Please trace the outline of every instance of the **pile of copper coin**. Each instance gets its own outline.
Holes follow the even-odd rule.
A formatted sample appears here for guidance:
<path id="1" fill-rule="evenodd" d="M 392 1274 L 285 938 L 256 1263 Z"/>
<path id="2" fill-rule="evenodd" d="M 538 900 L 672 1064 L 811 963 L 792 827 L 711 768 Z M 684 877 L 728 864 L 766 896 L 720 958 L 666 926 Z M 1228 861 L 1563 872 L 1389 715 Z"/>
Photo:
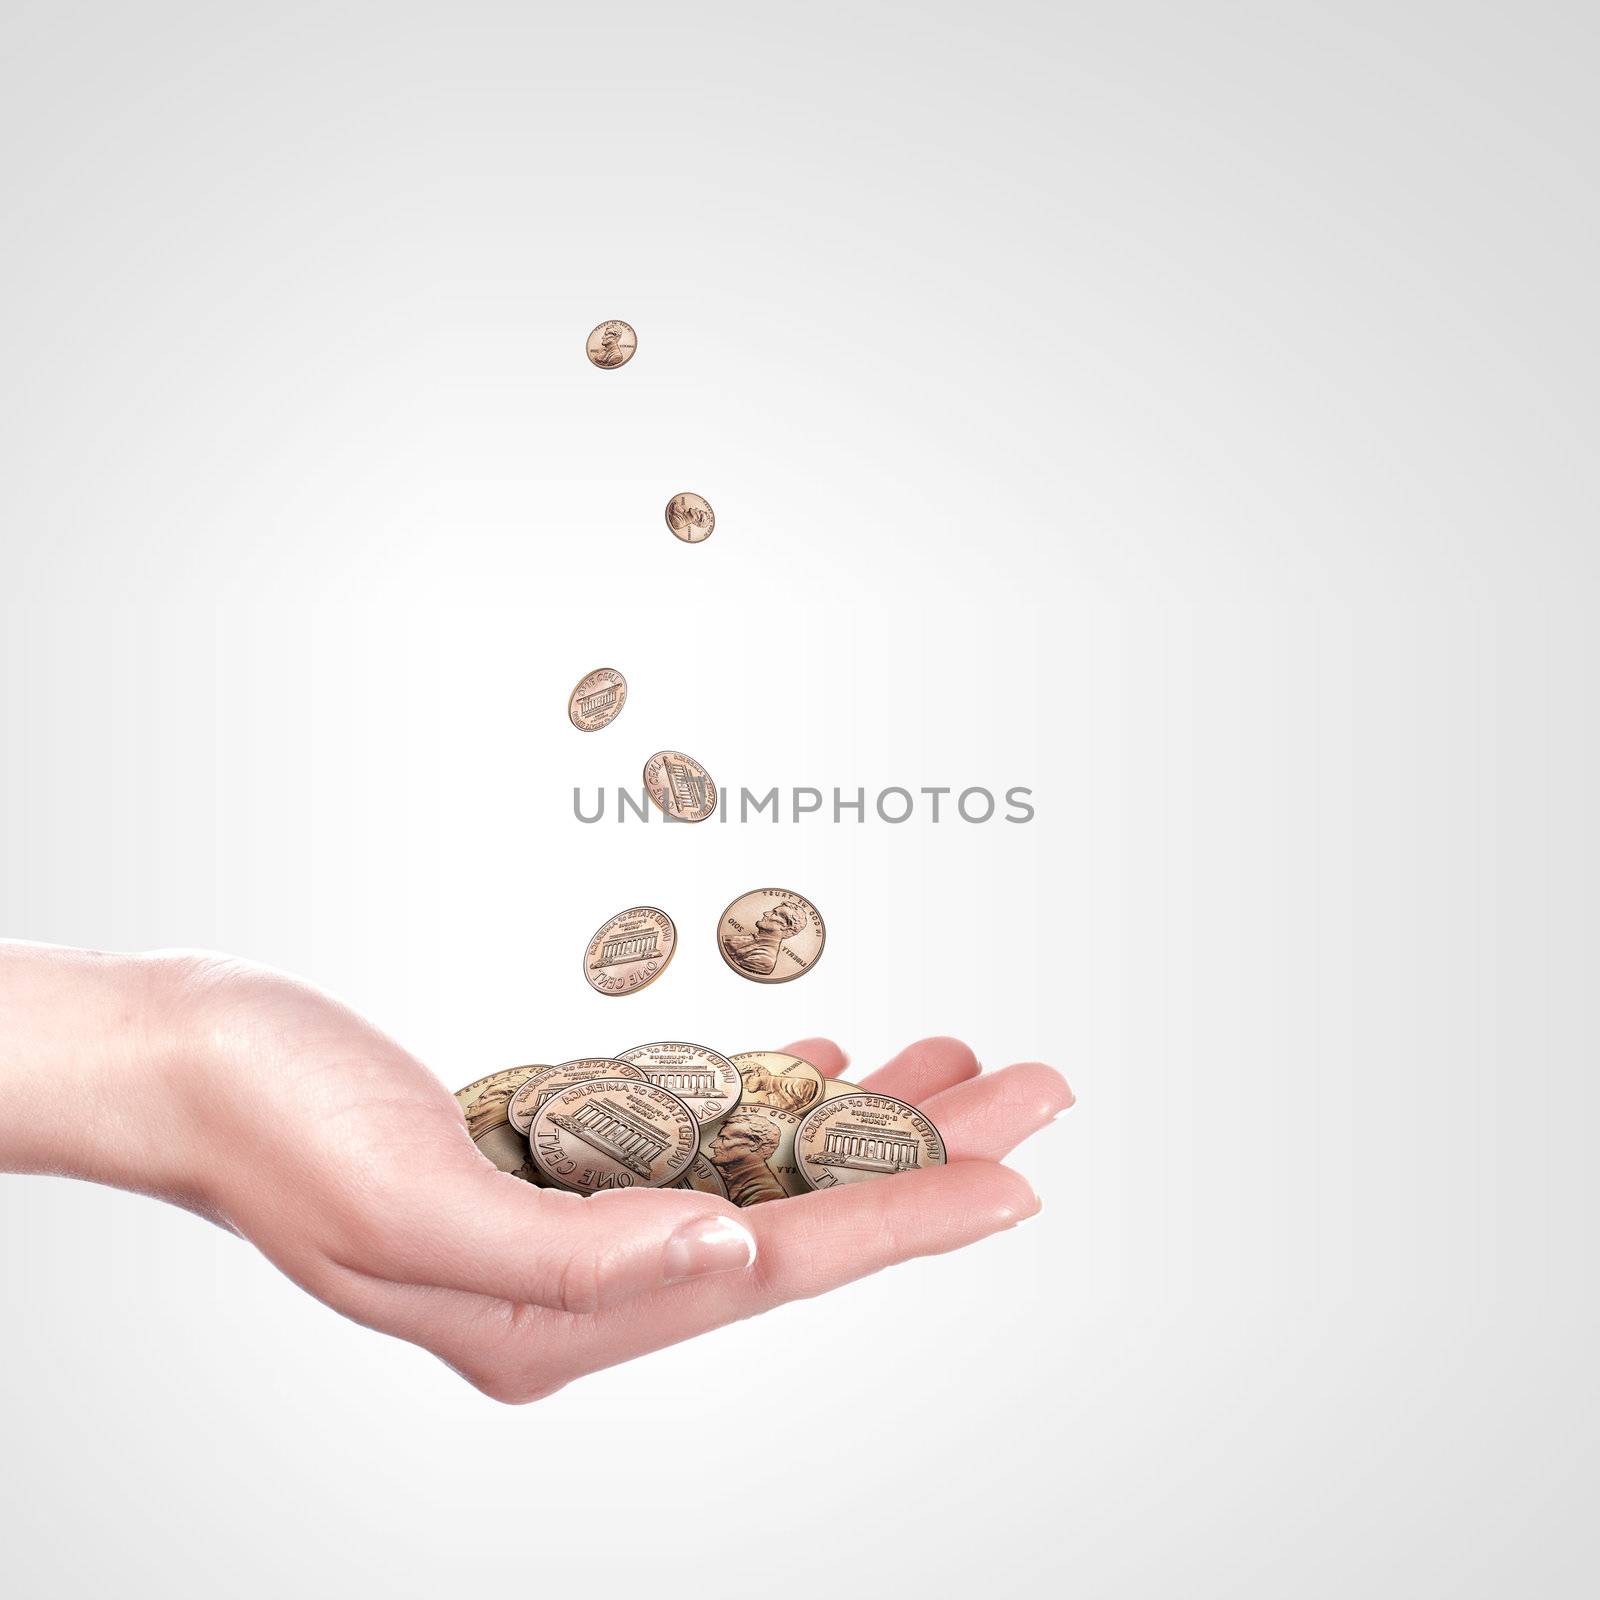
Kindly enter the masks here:
<path id="1" fill-rule="evenodd" d="M 729 1056 L 695 1043 L 660 1042 L 633 1047 L 613 1056 L 507 1068 L 467 1085 L 456 1097 L 478 1149 L 498 1168 L 536 1185 L 586 1194 L 617 1188 L 662 1187 L 697 1190 L 746 1206 L 945 1163 L 944 1140 L 929 1119 L 912 1105 L 823 1075 L 807 1061 L 784 1052 L 758 1051 Z"/>

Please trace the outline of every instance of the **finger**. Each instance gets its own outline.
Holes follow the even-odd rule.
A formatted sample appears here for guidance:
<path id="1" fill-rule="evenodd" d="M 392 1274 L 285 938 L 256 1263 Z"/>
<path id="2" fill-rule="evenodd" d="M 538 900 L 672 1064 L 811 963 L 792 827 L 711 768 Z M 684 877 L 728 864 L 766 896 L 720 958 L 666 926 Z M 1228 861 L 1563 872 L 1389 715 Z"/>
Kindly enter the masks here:
<path id="1" fill-rule="evenodd" d="M 761 1243 L 760 1267 L 752 1272 L 678 1285 L 589 1316 L 494 1304 L 469 1295 L 441 1294 L 372 1306 L 372 1290 L 354 1285 L 339 1308 L 363 1321 L 431 1349 L 483 1391 L 510 1403 L 537 1399 L 580 1375 L 636 1357 L 797 1298 L 814 1296 L 907 1259 L 950 1251 L 1007 1228 L 1036 1213 L 1040 1204 L 1025 1180 L 1004 1167 L 984 1162 L 964 1162 L 754 1208 L 748 1214 Z"/>
<path id="2" fill-rule="evenodd" d="M 490 1166 L 469 1145 L 462 1163 L 435 1161 L 426 1173 L 412 1172 L 406 1189 L 386 1185 L 379 1203 L 366 1205 L 329 1255 L 346 1267 L 397 1283 L 427 1284 L 510 1301 L 587 1314 L 647 1291 L 713 1273 L 746 1271 L 755 1258 L 754 1233 L 727 1202 L 687 1190 L 625 1190 L 591 1197 L 537 1188 Z"/>
<path id="3" fill-rule="evenodd" d="M 1061 1074 L 1040 1062 L 1018 1064 L 962 1082 L 919 1103 L 920 1108 L 940 1131 L 951 1159 L 999 1160 L 1029 1136 L 1073 1106 L 1075 1096 Z"/>
<path id="4" fill-rule="evenodd" d="M 590 1319 L 558 1318 L 541 1326 L 542 1350 L 530 1358 L 547 1383 L 554 1372 L 566 1378 L 620 1362 L 798 1298 L 812 1297 L 911 1258 L 948 1252 L 1013 1226 L 1038 1212 L 1039 1202 L 1024 1178 L 1008 1169 L 988 1162 L 965 1162 L 793 1198 L 747 1211 L 761 1246 L 756 1268 L 735 1278 L 684 1285 L 640 1298 Z"/>
<path id="5" fill-rule="evenodd" d="M 849 1064 L 849 1056 L 832 1040 L 818 1037 L 798 1040 L 783 1047 L 783 1053 L 796 1056 L 812 1065 L 825 1077 L 838 1077 Z"/>
<path id="6" fill-rule="evenodd" d="M 917 1042 L 903 1050 L 882 1067 L 866 1076 L 860 1084 L 863 1089 L 920 1105 L 922 1101 L 958 1083 L 977 1076 L 980 1070 L 976 1057 L 968 1046 L 954 1038 L 934 1037 Z"/>

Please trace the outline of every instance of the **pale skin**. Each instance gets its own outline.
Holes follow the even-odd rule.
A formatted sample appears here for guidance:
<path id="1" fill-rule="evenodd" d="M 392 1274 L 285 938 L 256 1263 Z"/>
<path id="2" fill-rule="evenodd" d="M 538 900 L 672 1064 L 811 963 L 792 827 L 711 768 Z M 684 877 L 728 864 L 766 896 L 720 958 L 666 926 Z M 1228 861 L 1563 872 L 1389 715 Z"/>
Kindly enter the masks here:
<path id="1" fill-rule="evenodd" d="M 1038 1197 L 1001 1158 L 1073 1104 L 1070 1088 L 1055 1070 L 1034 1061 L 983 1074 L 967 1046 L 946 1037 L 923 1040 L 853 1082 L 920 1105 L 945 1137 L 950 1165 L 744 1209 L 695 1192 L 628 1190 L 587 1199 L 536 1188 L 495 1170 L 473 1147 L 455 1099 L 434 1073 L 375 1027 L 318 989 L 280 973 L 217 956 L 182 953 L 125 956 L 0 940 L 0 1171 L 63 1174 L 147 1193 L 190 1208 L 247 1239 L 298 1285 L 347 1317 L 430 1350 L 485 1394 L 514 1404 L 542 1398 L 581 1376 L 904 1261 L 969 1245 L 1036 1214 Z M 836 1077 L 848 1059 L 830 1040 L 806 1039 L 782 1047 Z"/>

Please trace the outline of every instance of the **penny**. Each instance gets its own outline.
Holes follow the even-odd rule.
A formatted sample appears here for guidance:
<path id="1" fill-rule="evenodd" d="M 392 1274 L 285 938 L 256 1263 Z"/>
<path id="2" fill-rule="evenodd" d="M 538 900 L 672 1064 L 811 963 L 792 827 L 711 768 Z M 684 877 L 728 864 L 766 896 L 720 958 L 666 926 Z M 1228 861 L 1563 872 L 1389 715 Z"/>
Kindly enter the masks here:
<path id="1" fill-rule="evenodd" d="M 914 1106 L 885 1095 L 861 1092 L 830 1099 L 814 1107 L 802 1120 L 795 1141 L 795 1156 L 802 1176 L 813 1190 L 860 1182 L 947 1162 L 944 1141 L 933 1123 Z"/>
<path id="2" fill-rule="evenodd" d="M 475 1146 L 497 1169 L 536 1185 L 542 1182 L 533 1161 L 527 1139 L 504 1121 L 490 1128 L 474 1140 Z"/>
<path id="3" fill-rule="evenodd" d="M 472 1100 L 500 1075 L 496 1073 L 474 1081 L 454 1092 L 454 1097 L 464 1114 L 469 1109 Z"/>
<path id="4" fill-rule="evenodd" d="M 742 1079 L 742 1104 L 758 1104 L 796 1113 L 805 1112 L 823 1097 L 825 1080 L 814 1066 L 798 1057 L 780 1052 L 746 1052 L 731 1058 Z"/>
<path id="5" fill-rule="evenodd" d="M 637 1067 L 650 1082 L 675 1094 L 689 1105 L 703 1125 L 711 1124 L 733 1109 L 742 1094 L 741 1073 L 731 1060 L 712 1049 L 692 1043 L 664 1042 L 639 1046 L 622 1053 L 620 1059 Z"/>
<path id="6" fill-rule="evenodd" d="M 621 367 L 631 360 L 637 348 L 637 337 L 633 328 L 625 321 L 611 320 L 597 325 L 590 333 L 586 342 L 586 352 L 593 366 L 607 370 Z"/>
<path id="7" fill-rule="evenodd" d="M 674 495 L 667 504 L 664 517 L 670 530 L 680 540 L 690 544 L 705 541 L 715 529 L 715 515 L 708 501 L 698 494 L 686 491 Z"/>
<path id="8" fill-rule="evenodd" d="M 772 984 L 791 981 L 812 969 L 822 954 L 826 936 L 823 921 L 814 904 L 790 890 L 767 888 L 750 891 L 730 904 L 723 913 L 718 930 L 718 948 L 729 969 L 754 982 Z"/>
<path id="9" fill-rule="evenodd" d="M 597 731 L 609 725 L 622 710 L 627 694 L 626 679 L 614 668 L 600 668 L 586 675 L 571 691 L 568 708 L 569 720 L 581 731 Z"/>
<path id="10" fill-rule="evenodd" d="M 457 1092 L 470 1135 L 475 1139 L 489 1129 L 507 1122 L 507 1106 L 518 1088 L 533 1074 L 544 1070 L 542 1063 L 502 1070 L 476 1082 Z"/>
<path id="11" fill-rule="evenodd" d="M 826 1101 L 842 1095 L 863 1092 L 858 1085 L 852 1084 L 839 1079 L 825 1079 L 823 1085 L 822 1100 Z"/>
<path id="12" fill-rule="evenodd" d="M 686 1173 L 667 1187 L 709 1194 L 725 1200 L 729 1198 L 727 1187 L 720 1174 L 703 1153 L 697 1151 Z"/>
<path id="13" fill-rule="evenodd" d="M 526 1137 L 540 1105 L 559 1089 L 601 1078 L 643 1079 L 645 1075 L 638 1069 L 619 1059 L 607 1058 L 582 1058 L 539 1070 L 518 1088 L 507 1106 L 507 1119 L 511 1126 Z"/>
<path id="14" fill-rule="evenodd" d="M 716 787 L 703 766 L 692 758 L 679 751 L 659 751 L 650 757 L 645 766 L 643 775 L 646 788 L 652 801 L 671 819 L 690 822 L 703 821 L 715 812 L 718 798 Z"/>
<path id="15" fill-rule="evenodd" d="M 623 1079 L 599 1079 L 559 1090 L 541 1105 L 529 1130 L 534 1160 L 540 1172 L 558 1186 L 586 1194 L 616 1188 L 665 1186 L 689 1170 L 698 1146 L 700 1126 L 692 1111 L 677 1097 L 648 1083 Z"/>
<path id="16" fill-rule="evenodd" d="M 702 1139 L 701 1151 L 725 1184 L 728 1198 L 736 1205 L 746 1207 L 808 1192 L 795 1160 L 794 1141 L 802 1119 L 793 1112 L 746 1100 Z"/>
<path id="17" fill-rule="evenodd" d="M 645 906 L 627 909 L 608 920 L 590 940 L 584 960 L 584 977 L 591 987 L 603 995 L 618 996 L 635 992 L 654 981 L 669 965 L 676 947 L 676 930 L 671 918 L 658 908 Z"/>

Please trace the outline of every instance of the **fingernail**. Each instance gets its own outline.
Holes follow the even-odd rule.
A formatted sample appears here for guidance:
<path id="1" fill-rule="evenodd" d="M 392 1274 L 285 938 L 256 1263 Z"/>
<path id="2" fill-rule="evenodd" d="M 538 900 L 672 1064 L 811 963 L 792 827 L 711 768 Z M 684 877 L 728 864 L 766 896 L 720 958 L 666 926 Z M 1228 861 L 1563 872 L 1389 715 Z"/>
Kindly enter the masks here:
<path id="1" fill-rule="evenodd" d="M 671 1284 L 710 1274 L 747 1269 L 756 1259 L 757 1247 L 753 1233 L 731 1218 L 717 1216 L 686 1223 L 670 1236 L 663 1249 L 662 1264 L 663 1283 Z"/>
<path id="2" fill-rule="evenodd" d="M 1006 1225 L 1014 1227 L 1037 1216 L 1042 1207 L 1042 1203 L 1036 1194 L 1029 1193 L 1028 1200 L 1016 1206 L 1005 1206 L 1000 1213 L 1001 1219 Z"/>

